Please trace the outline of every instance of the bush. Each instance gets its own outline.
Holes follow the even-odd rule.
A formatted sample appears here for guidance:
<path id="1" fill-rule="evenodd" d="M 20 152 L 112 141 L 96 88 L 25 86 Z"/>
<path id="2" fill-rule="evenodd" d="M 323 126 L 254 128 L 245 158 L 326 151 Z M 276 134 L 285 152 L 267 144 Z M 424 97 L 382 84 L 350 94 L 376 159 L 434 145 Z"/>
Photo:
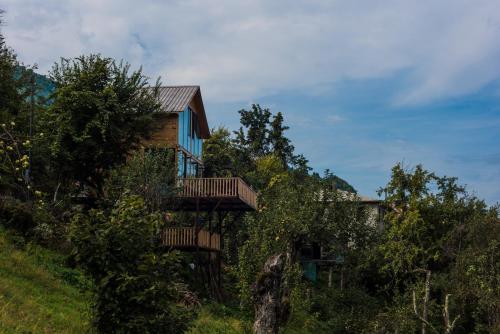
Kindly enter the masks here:
<path id="1" fill-rule="evenodd" d="M 13 198 L 4 198 L 0 204 L 0 224 L 4 225 L 6 228 L 13 229 L 25 235 L 26 235 L 36 226 L 33 216 L 31 205 Z"/>
<path id="2" fill-rule="evenodd" d="M 178 303 L 186 289 L 177 276 L 179 271 L 179 258 L 177 253 L 165 253 L 161 250 L 158 239 L 162 223 L 158 215 L 149 214 L 142 198 L 135 196 L 122 198 L 108 217 L 103 211 L 93 210 L 89 213 L 79 213 L 74 217 L 71 238 L 74 245 L 73 257 L 76 261 L 92 279 L 95 287 L 94 324 L 99 333 L 181 333 L 189 326 L 190 312 Z"/>

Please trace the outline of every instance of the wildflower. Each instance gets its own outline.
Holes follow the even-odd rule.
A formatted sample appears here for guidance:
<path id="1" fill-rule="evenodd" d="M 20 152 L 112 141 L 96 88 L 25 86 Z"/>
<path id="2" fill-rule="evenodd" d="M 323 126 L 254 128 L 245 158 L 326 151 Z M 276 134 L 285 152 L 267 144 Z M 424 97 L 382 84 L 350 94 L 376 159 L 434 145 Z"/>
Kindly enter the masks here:
<path id="1" fill-rule="evenodd" d="M 11 126 L 15 126 L 15 122 L 12 121 L 10 124 Z"/>
<path id="2" fill-rule="evenodd" d="M 41 196 L 42 195 L 41 191 L 37 190 L 34 192 L 36 196 Z"/>

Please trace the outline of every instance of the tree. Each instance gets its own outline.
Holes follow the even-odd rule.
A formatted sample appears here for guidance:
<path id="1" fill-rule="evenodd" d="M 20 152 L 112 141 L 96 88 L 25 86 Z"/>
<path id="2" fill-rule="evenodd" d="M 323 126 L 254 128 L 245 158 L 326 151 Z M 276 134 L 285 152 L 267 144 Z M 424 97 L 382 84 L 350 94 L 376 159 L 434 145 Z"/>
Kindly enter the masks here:
<path id="1" fill-rule="evenodd" d="M 79 190 L 88 189 L 102 195 L 102 186 L 109 170 L 118 165 L 124 163 L 129 152 L 138 148 L 142 139 L 148 137 L 155 127 L 152 121 L 152 114 L 160 110 L 160 105 L 155 98 L 159 84 L 158 81 L 154 89 L 148 89 L 148 80 L 140 70 L 130 72 L 130 65 L 97 55 L 88 55 L 69 60 L 63 59 L 53 67 L 50 76 L 57 88 L 52 96 L 53 102 L 45 116 L 45 126 L 49 133 L 53 168 L 58 180 L 68 186 L 76 184 Z"/>
<path id="2" fill-rule="evenodd" d="M 282 113 L 279 112 L 274 116 L 268 108 L 263 108 L 258 104 L 253 104 L 250 111 L 243 109 L 239 111 L 241 126 L 239 130 L 234 132 L 235 136 L 234 141 L 236 148 L 237 161 L 247 168 L 247 172 L 253 170 L 255 160 L 261 157 L 272 154 L 279 158 L 286 168 L 296 167 L 307 171 L 307 160 L 301 155 L 294 155 L 294 147 L 284 133 L 290 128 L 283 125 L 284 119 Z"/>
<path id="3" fill-rule="evenodd" d="M 91 210 L 89 214 L 81 213 L 74 216 L 71 238 L 74 249 L 72 255 L 76 262 L 93 280 L 95 301 L 93 312 L 95 329 L 100 333 L 182 333 L 189 325 L 189 312 L 178 304 L 187 288 L 179 279 L 180 266 L 178 253 L 174 252 L 165 252 L 161 247 L 159 238 L 163 223 L 159 214 L 150 214 L 141 198 L 137 196 L 129 196 L 121 199 L 109 215 L 100 210 Z"/>
<path id="4" fill-rule="evenodd" d="M 19 63 L 15 52 L 5 44 L 4 36 L 0 32 L 0 158 L 0 190 L 5 194 L 9 194 L 16 197 L 28 198 L 32 184 L 29 173 L 31 167 L 30 154 L 33 143 L 30 137 L 30 131 L 32 124 L 30 117 L 30 108 L 37 108 L 34 99 L 32 105 L 29 98 L 34 92 L 35 88 L 32 82 L 33 68 L 28 68 Z M 0 26 L 3 12 L 0 9 Z"/>
<path id="5" fill-rule="evenodd" d="M 220 127 L 216 129 L 212 129 L 210 138 L 206 139 L 203 144 L 204 175 L 208 177 L 221 177 L 238 175 L 236 169 L 235 152 L 235 148 L 231 140 L 230 133 L 225 127 Z"/>
<path id="6" fill-rule="evenodd" d="M 311 177 L 305 180 L 298 178 L 295 173 L 279 168 L 273 174 L 259 197 L 260 209 L 257 214 L 245 216 L 245 226 L 248 234 L 240 252 L 239 271 L 239 285 L 242 304 L 247 306 L 250 302 L 250 287 L 253 282 L 260 281 L 260 270 L 269 257 L 283 253 L 287 259 L 284 270 L 285 282 L 281 286 L 289 291 L 292 318 L 302 308 L 301 304 L 307 300 L 307 290 L 302 282 L 302 271 L 299 265 L 298 251 L 311 243 L 318 243 L 327 251 L 350 258 L 350 252 L 359 252 L 365 248 L 368 237 L 372 229 L 366 225 L 363 212 L 355 200 L 345 200 L 331 185 Z M 265 165 L 274 169 L 274 164 L 265 161 Z"/>
<path id="7" fill-rule="evenodd" d="M 174 152 L 170 149 L 147 149 L 143 151 L 135 152 L 129 159 L 125 165 L 116 168 L 110 172 L 110 177 L 106 180 L 105 191 L 106 195 L 104 200 L 109 202 L 114 203 L 124 196 L 135 195 L 140 196 L 144 199 L 148 208 L 151 212 L 155 212 L 166 209 L 167 204 L 171 203 L 172 197 L 175 192 L 175 179 L 176 171 L 174 161 Z"/>
<path id="8" fill-rule="evenodd" d="M 484 202 L 468 194 L 464 187 L 460 186 L 454 177 L 440 177 L 418 165 L 412 170 L 405 169 L 400 163 L 392 169 L 392 176 L 387 185 L 379 190 L 386 196 L 386 206 L 389 210 L 386 216 L 386 226 L 382 241 L 378 248 L 385 262 L 382 271 L 388 274 L 389 281 L 387 285 L 391 288 L 394 300 L 400 295 L 407 300 L 407 307 L 412 308 L 421 325 L 422 333 L 433 331 L 451 332 L 453 328 L 461 326 L 469 332 L 481 332 L 482 328 L 498 328 L 498 317 L 492 316 L 498 309 L 499 290 L 492 287 L 498 285 L 499 275 L 493 253 L 497 253 L 498 235 L 498 212 L 494 209 L 488 209 Z M 418 304 L 415 300 L 417 293 L 423 297 Z M 438 315 L 441 303 L 444 314 L 442 318 Z M 474 322 L 472 314 L 479 315 Z M 490 230 L 485 235 L 483 230 Z M 482 288 L 475 290 L 480 284 Z"/>

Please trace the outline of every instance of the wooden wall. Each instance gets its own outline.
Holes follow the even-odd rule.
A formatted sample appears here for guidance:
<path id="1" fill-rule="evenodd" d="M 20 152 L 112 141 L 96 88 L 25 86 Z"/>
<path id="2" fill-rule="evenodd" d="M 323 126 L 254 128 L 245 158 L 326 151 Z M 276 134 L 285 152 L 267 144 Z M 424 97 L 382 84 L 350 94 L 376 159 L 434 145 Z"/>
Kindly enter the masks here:
<path id="1" fill-rule="evenodd" d="M 155 121 L 158 125 L 158 129 L 152 136 L 150 140 L 145 143 L 146 146 L 162 146 L 175 147 L 178 142 L 178 114 L 174 113 L 167 113 L 159 115 L 155 115 Z"/>

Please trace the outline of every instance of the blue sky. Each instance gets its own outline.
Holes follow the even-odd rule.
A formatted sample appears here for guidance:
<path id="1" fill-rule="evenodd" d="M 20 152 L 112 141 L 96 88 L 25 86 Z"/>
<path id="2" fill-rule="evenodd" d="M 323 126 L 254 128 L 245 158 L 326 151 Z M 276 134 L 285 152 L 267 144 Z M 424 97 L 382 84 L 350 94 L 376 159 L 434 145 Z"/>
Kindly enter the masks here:
<path id="1" fill-rule="evenodd" d="M 255 0 L 251 1 L 211 0 L 154 1 L 100 0 L 69 1 L 0 0 L 0 8 L 5 9 L 3 32 L 9 45 L 16 49 L 22 61 L 30 64 L 37 63 L 41 72 L 45 74 L 59 57 L 70 57 L 92 52 L 127 60 L 134 66 L 143 65 L 145 73 L 153 78 L 160 76 L 165 84 L 200 84 L 211 126 L 224 125 L 234 129 L 238 122 L 237 110 L 256 102 L 282 113 L 291 129 L 289 133 L 298 151 L 304 154 L 317 171 L 328 168 L 349 182 L 362 194 L 374 196 L 376 189 L 387 182 L 391 167 L 400 160 L 410 167 L 419 163 L 441 175 L 457 176 L 472 191 L 492 204 L 500 200 L 500 4 L 499 0 L 383 1 L 359 0 L 345 1 L 323 0 Z"/>

